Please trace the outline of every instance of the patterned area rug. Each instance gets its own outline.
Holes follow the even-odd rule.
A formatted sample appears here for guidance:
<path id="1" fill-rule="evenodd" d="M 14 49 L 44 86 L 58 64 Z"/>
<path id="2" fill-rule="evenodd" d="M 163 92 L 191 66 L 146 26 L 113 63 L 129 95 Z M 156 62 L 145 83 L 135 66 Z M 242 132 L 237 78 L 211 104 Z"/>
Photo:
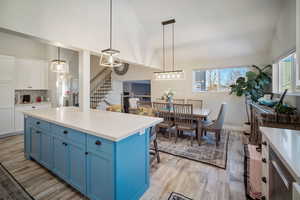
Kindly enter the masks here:
<path id="1" fill-rule="evenodd" d="M 228 142 L 230 131 L 228 130 L 223 130 L 221 134 L 221 140 L 218 147 L 215 143 L 215 137 L 214 133 L 207 133 L 207 135 L 203 137 L 200 147 L 195 139 L 192 147 L 190 141 L 190 137 L 181 138 L 179 137 L 175 145 L 175 139 L 173 136 L 170 141 L 170 139 L 166 137 L 161 134 L 158 134 L 157 143 L 158 141 L 158 147 L 159 151 L 173 155 L 200 162 L 221 168 L 226 169 L 227 158 Z"/>
<path id="2" fill-rule="evenodd" d="M 34 198 L 29 195 L 19 183 L 18 185 L 18 183 L 4 167 L 1 163 L 0 166 L 0 199 L 3 200 L 34 200 Z"/>
<path id="3" fill-rule="evenodd" d="M 183 195 L 178 193 L 172 192 L 169 197 L 168 200 L 192 200 L 192 199 L 187 197 Z"/>

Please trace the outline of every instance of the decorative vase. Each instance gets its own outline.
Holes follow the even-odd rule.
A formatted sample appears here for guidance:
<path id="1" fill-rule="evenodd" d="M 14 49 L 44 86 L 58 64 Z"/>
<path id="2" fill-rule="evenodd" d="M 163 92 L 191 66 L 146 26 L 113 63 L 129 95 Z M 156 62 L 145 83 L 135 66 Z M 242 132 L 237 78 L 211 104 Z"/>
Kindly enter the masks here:
<path id="1" fill-rule="evenodd" d="M 171 97 L 167 97 L 167 109 L 170 111 L 172 107 L 173 102 L 173 98 Z"/>

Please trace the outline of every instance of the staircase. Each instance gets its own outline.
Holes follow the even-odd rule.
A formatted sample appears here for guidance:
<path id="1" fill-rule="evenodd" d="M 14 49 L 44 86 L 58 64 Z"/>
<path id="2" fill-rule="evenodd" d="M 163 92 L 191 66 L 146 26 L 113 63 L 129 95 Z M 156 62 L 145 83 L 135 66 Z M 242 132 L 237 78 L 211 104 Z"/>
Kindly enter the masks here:
<path id="1" fill-rule="evenodd" d="M 106 96 L 111 92 L 112 88 L 112 83 L 111 78 L 112 70 L 109 68 L 105 68 L 99 72 L 90 82 L 90 88 L 91 86 L 90 93 L 90 107 L 93 109 L 95 109 L 99 103 L 104 102 L 108 103 L 106 100 Z"/>

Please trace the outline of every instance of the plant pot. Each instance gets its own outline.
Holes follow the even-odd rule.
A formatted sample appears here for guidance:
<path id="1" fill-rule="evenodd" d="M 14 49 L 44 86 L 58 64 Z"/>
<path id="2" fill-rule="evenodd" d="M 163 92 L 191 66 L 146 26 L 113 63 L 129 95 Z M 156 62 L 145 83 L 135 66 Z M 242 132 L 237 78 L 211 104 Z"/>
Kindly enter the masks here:
<path id="1" fill-rule="evenodd" d="M 278 122 L 277 115 L 273 114 L 262 113 L 261 116 L 261 120 L 263 124 L 266 123 L 276 123 Z"/>
<path id="2" fill-rule="evenodd" d="M 291 115 L 290 118 L 292 124 L 300 124 L 300 115 Z"/>
<path id="3" fill-rule="evenodd" d="M 286 123 L 291 123 L 291 117 L 290 116 L 292 115 L 286 114 L 278 114 L 276 115 L 277 117 L 277 122 L 279 123 L 288 124 Z"/>

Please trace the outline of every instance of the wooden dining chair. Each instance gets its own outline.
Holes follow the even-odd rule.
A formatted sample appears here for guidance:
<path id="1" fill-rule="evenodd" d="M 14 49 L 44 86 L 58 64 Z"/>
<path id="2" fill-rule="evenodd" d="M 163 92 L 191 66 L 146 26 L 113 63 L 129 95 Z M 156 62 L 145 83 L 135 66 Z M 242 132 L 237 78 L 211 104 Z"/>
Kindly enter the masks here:
<path id="1" fill-rule="evenodd" d="M 217 119 L 210 122 L 203 121 L 202 125 L 201 126 L 201 134 L 200 134 L 202 137 L 205 132 L 205 135 L 207 131 L 213 132 L 215 133 L 216 141 L 216 145 L 218 146 L 220 141 L 221 135 L 221 133 L 223 126 L 225 118 L 226 108 L 227 110 L 227 104 L 225 103 L 224 102 L 221 106 Z M 198 141 L 200 141 L 200 137 L 199 139 L 198 137 Z M 199 135 L 197 136 L 199 137 Z"/>
<path id="2" fill-rule="evenodd" d="M 184 104 L 185 103 L 185 99 L 173 99 L 173 103 L 176 104 Z"/>
<path id="3" fill-rule="evenodd" d="M 187 104 L 192 104 L 193 105 L 193 109 L 196 109 L 194 108 L 198 109 L 202 109 L 203 105 L 203 100 L 191 99 L 187 99 Z"/>
<path id="4" fill-rule="evenodd" d="M 156 117 L 159 117 L 164 119 L 164 121 L 156 125 L 156 132 L 158 132 L 160 128 L 164 128 L 168 132 L 169 140 L 171 137 L 171 128 L 174 127 L 174 123 L 172 119 L 172 115 L 170 113 L 170 109 L 168 109 L 168 105 L 167 103 L 153 102 L 153 107 L 155 114 Z"/>
<path id="5" fill-rule="evenodd" d="M 139 108 L 143 107 L 150 108 L 152 107 L 152 102 L 150 101 L 145 101 L 139 100 L 137 103 L 137 107 Z"/>
<path id="6" fill-rule="evenodd" d="M 195 137 L 198 138 L 197 133 L 197 126 L 194 121 L 193 114 L 193 105 L 191 104 L 173 104 L 174 117 L 174 121 L 176 129 L 175 144 L 177 141 L 177 140 L 179 133 L 184 133 L 182 132 L 187 131 L 191 132 L 190 138 L 191 142 L 191 146 L 193 145 L 193 141 Z M 195 132 L 195 135 L 193 135 L 193 132 Z"/>

